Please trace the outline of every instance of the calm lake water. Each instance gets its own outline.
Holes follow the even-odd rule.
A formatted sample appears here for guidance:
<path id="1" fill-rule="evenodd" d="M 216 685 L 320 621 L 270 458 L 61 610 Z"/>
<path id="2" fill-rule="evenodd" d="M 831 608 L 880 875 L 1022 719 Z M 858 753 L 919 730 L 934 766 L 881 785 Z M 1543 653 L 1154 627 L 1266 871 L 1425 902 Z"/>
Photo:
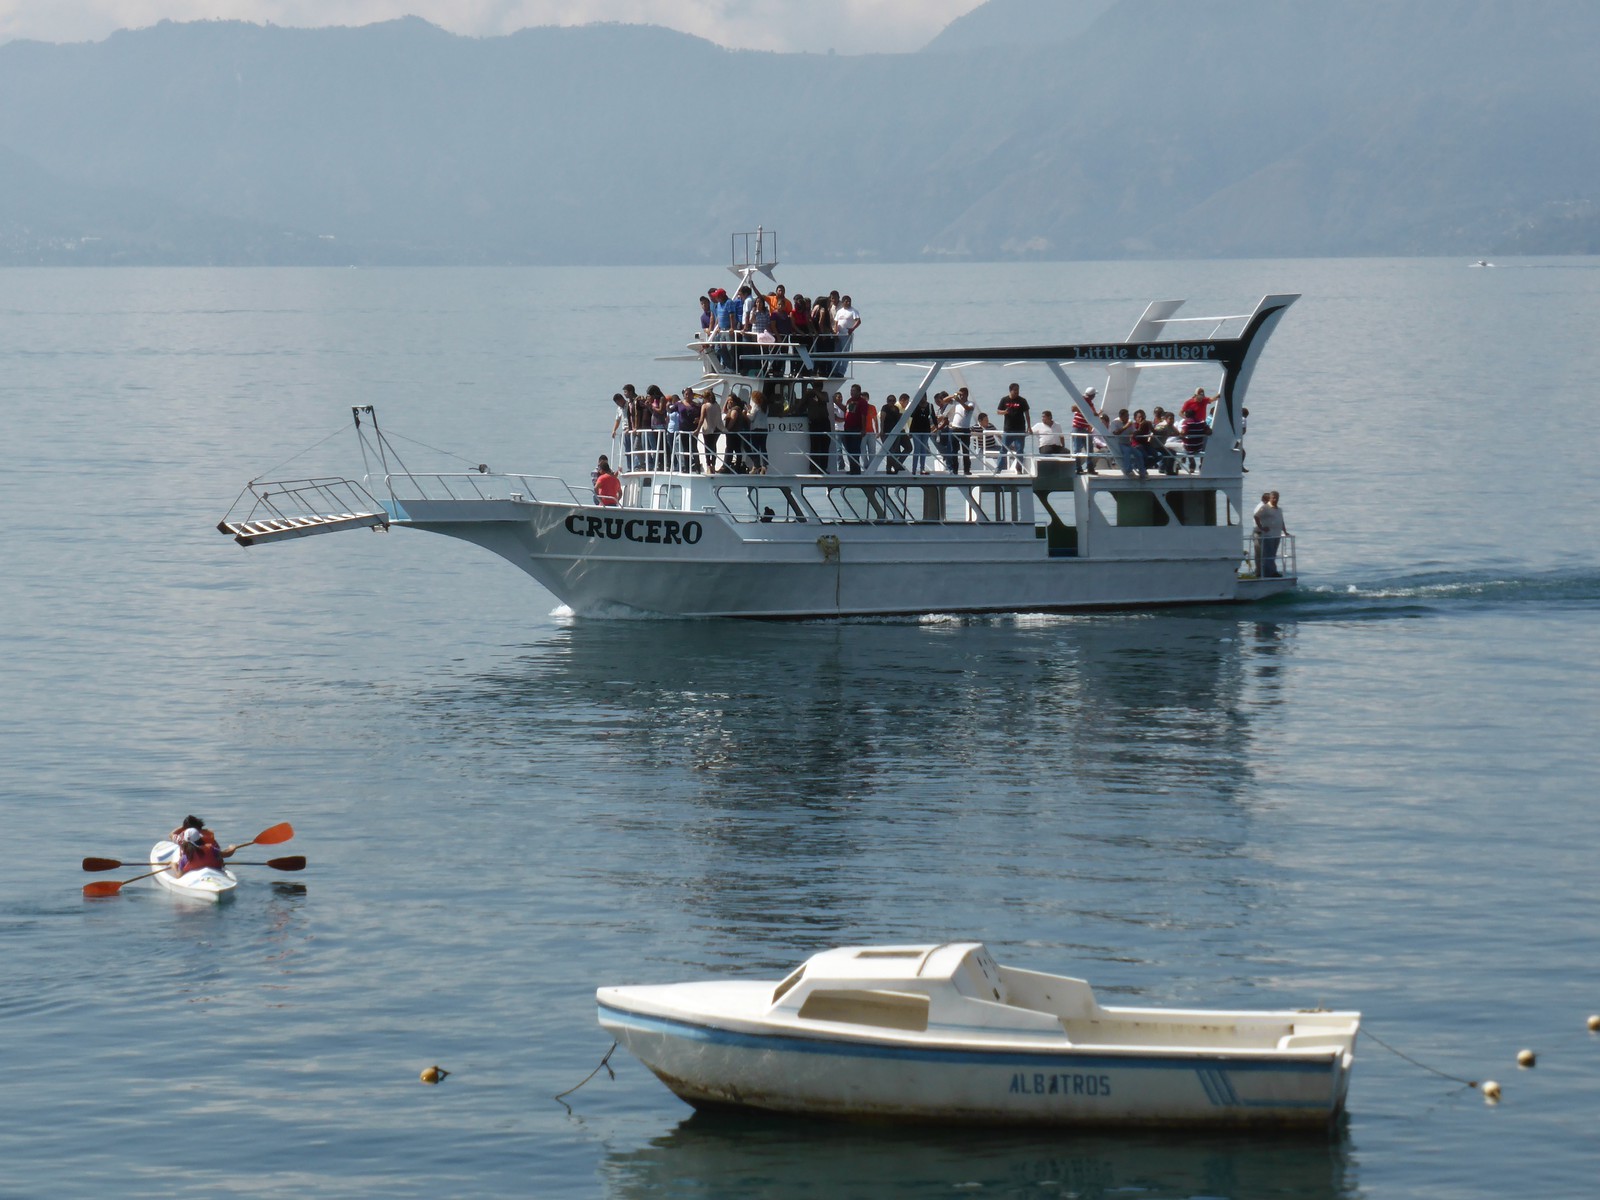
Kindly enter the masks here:
<path id="1" fill-rule="evenodd" d="M 690 330 L 707 271 L 4 271 L 0 276 L 6 522 L 0 576 L 0 792 L 15 851 L 0 897 L 1 1194 L 161 1196 L 1044 1197 L 1467 1197 L 1592 1195 L 1600 1171 L 1600 1042 L 1583 1024 L 1600 1007 L 1599 688 L 1600 549 L 1588 505 L 1600 486 L 1592 422 L 1600 259 L 1514 260 L 1487 271 L 1444 260 L 782 269 L 791 289 L 852 291 L 865 345 L 1122 337 L 1150 298 L 1189 295 L 1194 315 L 1241 311 L 1267 291 L 1304 292 L 1267 349 L 1250 396 L 1250 481 L 1280 490 L 1306 582 L 1301 595 L 1265 606 L 1123 615 L 799 624 L 572 621 L 530 579 L 469 545 L 404 531 L 345 534 L 244 551 L 213 530 L 246 479 L 360 472 L 348 407 L 372 402 L 416 470 L 467 463 L 586 479 L 621 383 L 685 385 L 686 364 L 659 362 Z M 983 938 L 1005 963 L 1082 975 L 1120 1003 L 1359 1008 L 1379 1038 L 1448 1075 L 1503 1083 L 1500 1106 L 1362 1039 L 1346 1123 L 1331 1139 L 932 1131 L 696 1117 L 628 1057 L 558 1104 L 610 1045 L 593 1018 L 596 985 L 784 972 L 811 951 L 844 942 Z M 135 859 L 188 811 L 237 841 L 287 819 L 311 869 L 269 881 L 259 867 L 230 907 L 197 911 L 140 882 L 110 902 L 81 899 L 87 854 Z M 1141 401 L 1172 405 L 1195 381 L 1142 383 Z M 1007 375 L 971 375 L 979 399 L 1001 395 Z M 434 1089 L 417 1081 L 432 1062 L 454 1073 Z M 1045 383 L 1022 377 L 1037 408 L 1055 400 Z"/>

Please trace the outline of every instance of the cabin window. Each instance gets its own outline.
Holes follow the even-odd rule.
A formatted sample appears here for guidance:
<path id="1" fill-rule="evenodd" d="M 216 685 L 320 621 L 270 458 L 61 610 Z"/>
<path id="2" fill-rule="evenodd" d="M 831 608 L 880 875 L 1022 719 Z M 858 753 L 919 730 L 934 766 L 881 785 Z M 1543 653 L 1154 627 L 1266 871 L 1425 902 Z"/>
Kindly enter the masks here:
<path id="1" fill-rule="evenodd" d="M 908 1031 L 925 1031 L 928 1023 L 929 999 L 923 994 L 861 989 L 857 990 L 815 991 L 807 996 L 798 1013 L 799 1019 L 850 1023 Z"/>
<path id="2" fill-rule="evenodd" d="M 1021 497 L 1023 489 L 1009 486 L 984 486 L 977 489 L 977 506 L 989 520 L 1004 523 L 1020 522 L 1023 505 Z"/>
<path id="3" fill-rule="evenodd" d="M 1076 498 L 1074 492 L 1069 490 L 1044 493 L 1036 496 L 1037 503 L 1034 512 L 1036 536 L 1047 541 L 1047 554 L 1051 557 L 1075 557 L 1078 552 L 1078 531 L 1076 525 Z"/>
<path id="4" fill-rule="evenodd" d="M 1154 493 L 1147 490 L 1111 490 L 1094 492 L 1094 501 L 1096 509 L 1109 525 L 1123 527 L 1145 527 L 1164 526 L 1170 523 L 1171 516 Z"/>
<path id="5" fill-rule="evenodd" d="M 802 521 L 806 519 L 803 509 L 789 490 L 783 487 L 726 485 L 716 488 L 717 500 L 734 520 L 741 523 Z"/>
<path id="6" fill-rule="evenodd" d="M 924 509 L 932 507 L 938 515 L 923 518 L 948 523 L 964 523 L 987 522 L 991 519 L 983 510 L 978 487 L 945 487 L 925 488 Z"/>
<path id="7" fill-rule="evenodd" d="M 805 973 L 805 964 L 802 964 L 776 986 L 772 1000 L 774 1004 L 798 983 Z"/>
<path id="8" fill-rule="evenodd" d="M 835 520 L 852 523 L 875 523 L 889 521 L 906 521 L 908 517 L 902 501 L 884 487 L 840 486 L 804 487 L 802 494 L 806 502 L 825 520 Z M 903 489 L 895 489 L 903 497 Z"/>
<path id="9" fill-rule="evenodd" d="M 1180 523 L 1185 526 L 1211 526 L 1217 524 L 1217 493 L 1210 491 L 1174 491 L 1164 493 L 1165 502 Z"/>

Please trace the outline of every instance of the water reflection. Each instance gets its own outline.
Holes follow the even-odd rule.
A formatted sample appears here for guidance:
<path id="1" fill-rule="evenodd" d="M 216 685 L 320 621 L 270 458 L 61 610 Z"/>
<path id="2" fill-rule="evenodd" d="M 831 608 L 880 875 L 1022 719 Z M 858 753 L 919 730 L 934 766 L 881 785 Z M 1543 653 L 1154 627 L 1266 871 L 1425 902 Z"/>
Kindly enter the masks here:
<path id="1" fill-rule="evenodd" d="M 559 788 L 570 818 L 604 831 L 604 883 L 642 890 L 651 902 L 693 915 L 712 943 L 744 948 L 741 966 L 783 968 L 849 930 L 881 938 L 967 935 L 982 927 L 1060 947 L 1067 925 L 1104 927 L 1088 956 L 1125 955 L 1129 923 L 1183 934 L 1242 925 L 1263 897 L 1262 864 L 1252 860 L 1258 758 L 1273 740 L 1283 665 L 1292 659 L 1294 628 L 1229 609 L 1126 616 L 792 625 L 725 622 L 576 622 L 555 630 L 495 671 L 457 681 L 416 699 L 417 735 L 461 758 L 507 808 Z"/>
<path id="2" fill-rule="evenodd" d="M 661 1196 L 718 1198 L 757 1196 L 770 1200 L 786 1198 L 923 1196 L 943 1194 L 1100 1198 L 1132 1194 L 1156 1200 L 1166 1197 L 1279 1197 L 1288 1200 L 1347 1200 L 1357 1194 L 1352 1150 L 1347 1135 L 1284 1138 L 1170 1133 L 1133 1135 L 1085 1132 L 981 1132 L 830 1125 L 773 1118 L 697 1114 L 638 1149 L 612 1152 L 600 1165 L 607 1196 L 617 1200 Z"/>
<path id="3" fill-rule="evenodd" d="M 532 729 L 566 741 L 600 738 L 622 768 L 647 771 L 678 764 L 698 774 L 704 802 L 714 806 L 751 790 L 787 792 L 819 810 L 846 807 L 884 782 L 979 777 L 992 783 L 1033 785 L 1048 777 L 1075 791 L 1148 791 L 1205 781 L 1213 795 L 1231 797 L 1250 779 L 1251 722 L 1279 699 L 1275 693 L 1251 693 L 1250 685 L 1292 645 L 1292 626 L 1203 612 L 1115 617 L 809 625 L 577 622 L 560 629 L 508 667 L 424 700 L 471 738 L 502 743 Z"/>

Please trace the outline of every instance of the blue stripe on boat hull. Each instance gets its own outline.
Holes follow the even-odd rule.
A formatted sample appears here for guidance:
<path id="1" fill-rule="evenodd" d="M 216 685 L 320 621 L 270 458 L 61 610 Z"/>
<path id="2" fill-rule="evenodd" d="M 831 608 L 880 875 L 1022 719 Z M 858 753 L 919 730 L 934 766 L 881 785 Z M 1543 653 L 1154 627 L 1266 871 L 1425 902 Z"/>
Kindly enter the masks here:
<path id="1" fill-rule="evenodd" d="M 602 1017 L 624 1025 L 692 1040 L 747 1049 L 773 1049 L 796 1053 L 825 1054 L 856 1058 L 879 1058 L 952 1064 L 967 1063 L 1020 1067 L 1060 1067 L 1066 1059 L 1075 1069 L 1119 1068 L 1210 1071 L 1213 1076 L 1222 1076 L 1215 1063 L 1225 1062 L 1228 1071 L 1313 1073 L 1334 1071 L 1333 1055 L 1321 1060 L 1240 1059 L 1224 1053 L 1163 1056 L 1151 1055 L 1094 1054 L 1064 1045 L 1059 1051 L 1044 1047 L 1033 1050 L 971 1050 L 948 1047 L 896 1045 L 815 1038 L 789 1034 L 751 1034 L 670 1018 L 644 1015 L 599 1004 Z M 1218 1096 L 1234 1094 L 1225 1077 L 1220 1080 Z"/>

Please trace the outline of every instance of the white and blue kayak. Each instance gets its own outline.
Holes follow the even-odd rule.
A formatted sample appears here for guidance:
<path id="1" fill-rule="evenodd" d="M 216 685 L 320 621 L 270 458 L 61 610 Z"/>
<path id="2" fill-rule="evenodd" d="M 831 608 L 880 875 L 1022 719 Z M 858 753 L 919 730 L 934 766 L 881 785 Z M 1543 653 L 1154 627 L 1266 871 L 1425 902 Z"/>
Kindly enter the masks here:
<path id="1" fill-rule="evenodd" d="M 164 840 L 155 844 L 150 853 L 151 868 L 166 867 L 153 876 L 159 884 L 175 894 L 214 903 L 231 898 L 239 881 L 231 871 L 206 868 L 190 871 L 180 876 L 175 869 L 180 849 L 174 842 Z"/>

